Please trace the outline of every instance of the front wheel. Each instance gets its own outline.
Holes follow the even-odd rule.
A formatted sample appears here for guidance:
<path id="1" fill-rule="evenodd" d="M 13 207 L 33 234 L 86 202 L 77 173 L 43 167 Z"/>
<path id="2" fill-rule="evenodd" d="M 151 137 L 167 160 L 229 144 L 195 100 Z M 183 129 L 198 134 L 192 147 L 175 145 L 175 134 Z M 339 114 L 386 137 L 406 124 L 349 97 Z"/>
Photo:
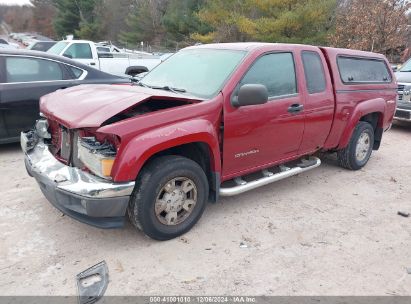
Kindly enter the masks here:
<path id="1" fill-rule="evenodd" d="M 357 125 L 354 131 L 349 143 L 347 147 L 341 150 L 339 150 L 337 154 L 340 166 L 352 170 L 358 170 L 364 167 L 368 162 L 370 158 L 373 148 L 374 142 L 374 132 L 373 127 L 369 123 L 360 121 Z"/>
<path id="2" fill-rule="evenodd" d="M 143 169 L 137 180 L 134 192 L 129 203 L 128 212 L 129 217 L 134 226 L 141 230 L 151 238 L 159 240 L 168 240 L 179 236 L 187 232 L 194 226 L 201 216 L 205 208 L 209 192 L 209 188 L 207 178 L 201 167 L 195 162 L 189 159 L 178 156 L 164 156 L 153 160 L 146 166 Z"/>

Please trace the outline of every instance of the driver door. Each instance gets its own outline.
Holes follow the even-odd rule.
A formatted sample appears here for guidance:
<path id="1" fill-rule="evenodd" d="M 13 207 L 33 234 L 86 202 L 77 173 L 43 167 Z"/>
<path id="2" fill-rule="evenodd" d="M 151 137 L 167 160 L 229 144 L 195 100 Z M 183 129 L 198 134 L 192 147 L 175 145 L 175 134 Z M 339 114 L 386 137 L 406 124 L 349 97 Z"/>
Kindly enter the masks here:
<path id="1" fill-rule="evenodd" d="M 238 94 L 239 87 L 245 84 L 261 84 L 266 86 L 269 94 L 269 99 L 266 104 L 245 106 L 237 108 L 232 106 L 231 102 L 232 96 L 226 96 L 224 116 L 223 172 L 223 177 L 226 179 L 245 174 L 270 165 L 297 156 L 302 141 L 304 130 L 304 97 L 298 87 L 295 59 L 296 57 L 292 51 L 285 51 L 265 54 L 257 58 L 243 77 L 232 95 Z"/>

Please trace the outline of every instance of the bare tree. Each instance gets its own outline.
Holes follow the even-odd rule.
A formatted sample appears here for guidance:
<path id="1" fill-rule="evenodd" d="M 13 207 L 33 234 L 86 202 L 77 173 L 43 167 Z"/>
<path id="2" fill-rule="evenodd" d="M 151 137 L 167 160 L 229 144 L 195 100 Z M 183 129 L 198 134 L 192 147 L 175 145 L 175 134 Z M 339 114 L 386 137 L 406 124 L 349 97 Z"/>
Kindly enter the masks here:
<path id="1" fill-rule="evenodd" d="M 397 49 L 403 48 L 407 43 L 407 12 L 410 7 L 409 1 L 405 0 L 345 0 L 339 2 L 339 7 L 337 11 L 336 28 L 335 34 L 330 39 L 333 46 L 357 49 L 382 53 L 386 55 Z"/>

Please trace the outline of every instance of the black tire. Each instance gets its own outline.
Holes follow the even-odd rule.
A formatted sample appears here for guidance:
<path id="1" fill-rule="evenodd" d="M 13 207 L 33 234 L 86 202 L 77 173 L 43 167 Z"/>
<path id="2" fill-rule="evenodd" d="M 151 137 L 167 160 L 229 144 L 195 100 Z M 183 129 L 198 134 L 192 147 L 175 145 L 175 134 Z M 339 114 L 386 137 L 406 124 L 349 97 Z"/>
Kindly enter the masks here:
<path id="1" fill-rule="evenodd" d="M 344 168 L 351 170 L 359 170 L 365 166 L 368 162 L 372 153 L 374 141 L 374 130 L 371 124 L 361 121 L 357 125 L 354 131 L 347 147 L 338 151 L 337 155 L 338 157 L 339 165 Z M 368 135 L 369 147 L 365 154 L 365 158 L 358 159 L 357 154 L 357 148 L 360 139 L 363 134 Z"/>
<path id="2" fill-rule="evenodd" d="M 133 225 L 144 232 L 148 236 L 154 239 L 163 241 L 175 238 L 189 231 L 195 225 L 202 215 L 206 205 L 209 193 L 209 187 L 207 178 L 201 167 L 195 162 L 187 158 L 179 156 L 163 156 L 153 160 L 143 168 L 137 179 L 134 191 L 131 197 L 128 209 L 128 215 Z M 188 217 L 181 223 L 174 225 L 168 225 L 161 223 L 156 214 L 155 209 L 155 204 L 157 197 L 167 183 L 173 179 L 180 177 L 185 177 L 190 179 L 195 184 L 197 197 L 196 203 Z"/>

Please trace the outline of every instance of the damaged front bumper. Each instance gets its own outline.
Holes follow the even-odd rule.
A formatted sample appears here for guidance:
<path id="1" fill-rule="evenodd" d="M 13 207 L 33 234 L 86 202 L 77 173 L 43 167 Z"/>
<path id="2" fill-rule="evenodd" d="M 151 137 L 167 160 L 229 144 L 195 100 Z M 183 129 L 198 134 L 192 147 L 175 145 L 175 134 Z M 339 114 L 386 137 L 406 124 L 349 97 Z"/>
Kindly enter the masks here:
<path id="1" fill-rule="evenodd" d="M 29 175 L 35 178 L 46 198 L 57 208 L 65 214 L 84 223 L 101 228 L 118 228 L 123 227 L 127 206 L 135 184 L 134 182 L 122 183 L 114 183 L 95 176 L 76 168 L 65 165 L 57 160 L 50 152 L 47 145 L 42 140 L 32 136 L 31 132 L 21 133 L 21 142 L 22 148 L 25 153 L 25 164 Z"/>

